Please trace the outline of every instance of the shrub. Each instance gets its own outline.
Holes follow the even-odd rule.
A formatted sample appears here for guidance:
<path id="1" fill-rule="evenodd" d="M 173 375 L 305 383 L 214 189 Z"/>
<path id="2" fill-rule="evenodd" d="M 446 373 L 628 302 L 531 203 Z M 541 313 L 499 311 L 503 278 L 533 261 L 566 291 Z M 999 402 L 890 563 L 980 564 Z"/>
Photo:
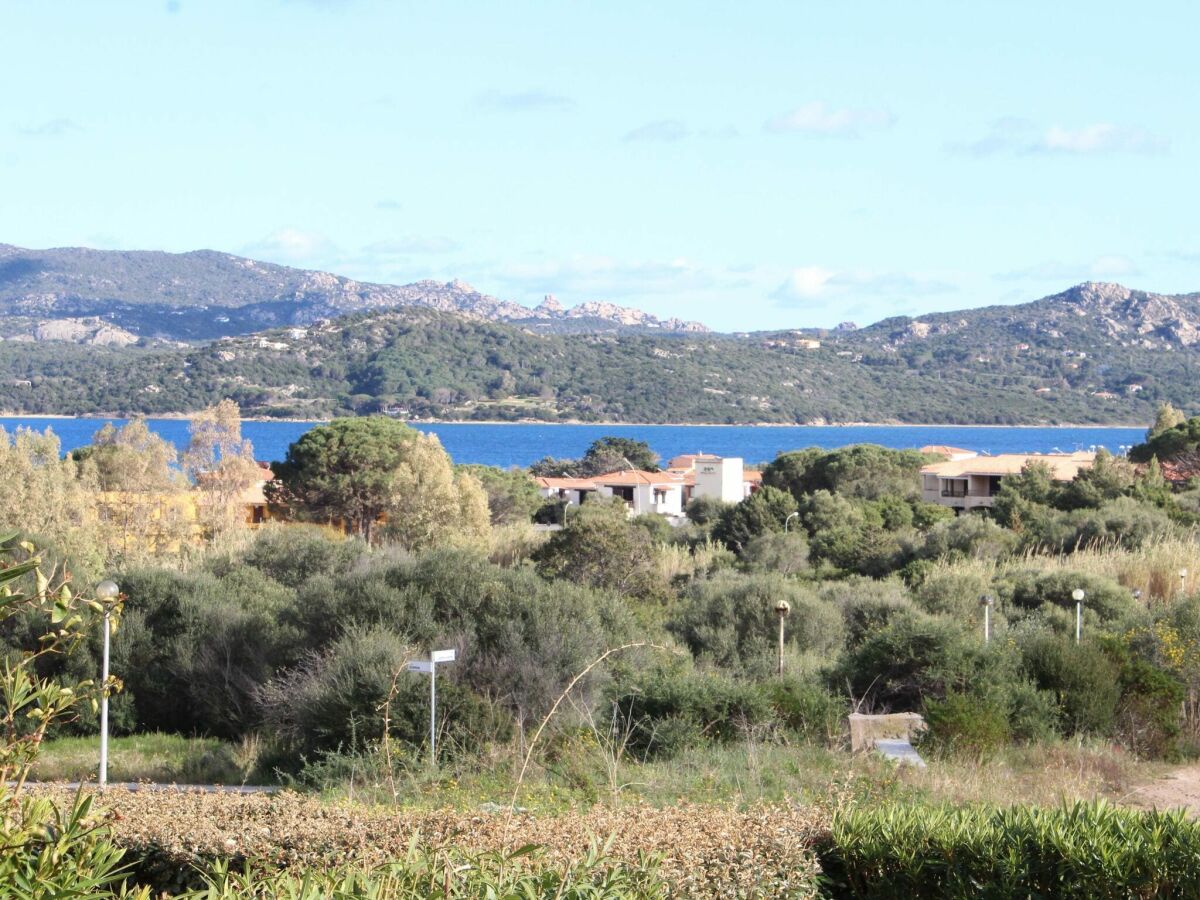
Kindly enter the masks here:
<path id="1" fill-rule="evenodd" d="M 984 577 L 973 572 L 942 569 L 926 577 L 914 591 L 917 605 L 929 613 L 949 615 L 960 621 L 973 621 L 981 619 L 980 598 L 990 592 L 990 585 Z M 992 608 L 993 624 L 997 617 L 998 609 Z"/>
<path id="2" fill-rule="evenodd" d="M 1012 588 L 1011 603 L 1020 608 L 1035 609 L 1045 604 L 1053 604 L 1074 613 L 1075 602 L 1071 595 L 1076 588 L 1083 589 L 1086 594 L 1084 605 L 1085 614 L 1097 616 L 1101 622 L 1108 622 L 1128 614 L 1137 608 L 1130 591 L 1111 579 L 1079 572 L 1063 571 L 1055 571 L 1046 573 L 1025 573 L 1018 575 Z"/>
<path id="3" fill-rule="evenodd" d="M 844 581 L 823 583 L 819 592 L 820 598 L 840 610 L 845 624 L 847 642 L 852 646 L 860 643 L 869 632 L 884 626 L 897 614 L 912 608 L 911 597 L 903 585 L 896 581 L 878 581 L 865 578 L 851 578 Z"/>
<path id="4" fill-rule="evenodd" d="M 824 745 L 834 742 L 841 733 L 843 720 L 848 710 L 848 704 L 844 698 L 836 696 L 814 681 L 792 677 L 785 677 L 770 682 L 769 689 L 770 700 L 776 716 L 784 727 L 804 740 L 813 743 Z"/>
<path id="5" fill-rule="evenodd" d="M 656 668 L 633 676 L 627 685 L 613 687 L 611 698 L 621 718 L 632 724 L 628 750 L 636 756 L 668 758 L 705 740 L 728 742 L 742 736 L 747 729 L 773 721 L 773 711 L 767 694 L 759 684 L 736 681 L 724 675 L 679 669 Z"/>
<path id="6" fill-rule="evenodd" d="M 426 678 L 405 672 L 405 663 L 415 655 L 401 637 L 380 627 L 341 638 L 323 653 L 311 655 L 304 663 L 270 682 L 260 693 L 266 725 L 288 756 L 279 760 L 285 764 L 302 758 L 379 740 L 383 733 L 383 706 L 390 696 L 391 737 L 417 749 L 427 741 L 429 724 L 429 686 Z M 438 679 L 439 746 L 453 749 L 476 745 L 487 736 L 505 737 L 509 723 L 495 718 L 491 709 L 456 680 L 451 670 Z"/>
<path id="7" fill-rule="evenodd" d="M 957 623 L 929 616 L 916 610 L 906 610 L 893 616 L 886 625 L 868 632 L 858 645 L 850 649 L 843 657 L 837 672 L 840 683 L 848 683 L 856 698 L 868 697 L 883 708 L 895 711 L 916 711 L 929 698 L 943 697 L 947 692 L 965 687 L 974 671 L 981 648 L 977 638 L 967 636 Z"/>
<path id="8" fill-rule="evenodd" d="M 922 806 L 852 807 L 835 813 L 831 835 L 817 849 L 830 895 L 863 898 L 924 897 L 996 900 L 1014 897 L 1103 898 L 1200 896 L 1200 826 L 1183 812 L 1144 812 L 1122 809 L 1100 801 L 1052 808 L 1018 807 L 1003 809 Z"/>
<path id="9" fill-rule="evenodd" d="M 685 512 L 690 521 L 701 526 L 714 524 L 725 512 L 732 505 L 715 497 L 696 497 L 688 503 Z"/>
<path id="10" fill-rule="evenodd" d="M 979 757 L 993 754 L 1009 741 L 1010 733 L 1007 707 L 994 696 L 970 694 L 952 691 L 944 699 L 928 698 L 924 705 L 924 716 L 929 728 L 927 742 L 939 750 Z"/>
<path id="11" fill-rule="evenodd" d="M 1073 639 L 1063 635 L 1039 632 L 1022 638 L 1019 644 L 1027 673 L 1040 689 L 1054 692 L 1059 707 L 1061 728 L 1066 733 L 1111 734 L 1120 697 L 1119 666 L 1094 643 L 1076 644 Z"/>
<path id="12" fill-rule="evenodd" d="M 776 668 L 778 619 L 775 607 L 779 601 L 787 601 L 791 607 L 785 631 L 789 646 L 798 650 L 828 653 L 841 647 L 843 626 L 836 608 L 817 599 L 807 587 L 777 575 L 740 575 L 733 573 L 719 573 L 714 578 L 693 584 L 686 599 L 667 623 L 668 630 L 675 635 L 698 657 L 740 672 L 763 675 Z"/>
<path id="13" fill-rule="evenodd" d="M 809 550 L 807 538 L 801 530 L 795 532 L 763 534 L 751 540 L 744 549 L 742 556 L 742 563 L 750 572 L 774 572 L 784 575 L 795 575 L 809 570 Z"/>
<path id="14" fill-rule="evenodd" d="M 713 537 L 739 553 L 757 536 L 771 532 L 782 532 L 789 516 L 796 511 L 796 503 L 788 493 L 770 487 L 765 487 L 733 506 L 729 507 L 723 512 L 713 528 Z"/>

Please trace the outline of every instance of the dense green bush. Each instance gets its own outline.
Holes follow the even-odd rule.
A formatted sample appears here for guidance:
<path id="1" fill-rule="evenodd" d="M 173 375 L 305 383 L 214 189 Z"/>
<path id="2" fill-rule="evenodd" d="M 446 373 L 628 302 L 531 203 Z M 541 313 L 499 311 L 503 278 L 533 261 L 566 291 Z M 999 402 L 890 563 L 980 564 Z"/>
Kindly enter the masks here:
<path id="1" fill-rule="evenodd" d="M 741 552 L 754 538 L 767 533 L 784 531 L 787 520 L 796 510 L 796 503 L 789 494 L 768 486 L 761 489 L 739 503 L 725 509 L 713 527 L 713 537 L 735 551 Z"/>
<path id="2" fill-rule="evenodd" d="M 1077 643 L 1070 637 L 1039 631 L 1021 638 L 1020 645 L 1026 671 L 1040 689 L 1053 692 L 1057 700 L 1061 728 L 1064 733 L 1112 734 L 1121 690 L 1119 682 L 1120 666 L 1094 642 Z"/>
<path id="3" fill-rule="evenodd" d="M 1054 571 L 1046 573 L 1031 572 L 1018 575 L 1011 584 L 1011 602 L 1017 608 L 1032 610 L 1051 603 L 1074 614 L 1075 604 L 1072 594 L 1075 589 L 1085 590 L 1084 611 L 1086 618 L 1103 622 L 1111 622 L 1136 610 L 1136 604 L 1129 590 L 1111 579 L 1083 573 Z"/>
<path id="4" fill-rule="evenodd" d="M 845 698 L 835 695 L 815 680 L 787 676 L 770 681 L 769 691 L 772 707 L 781 725 L 803 740 L 818 744 L 829 744 L 837 740 L 842 730 L 842 725 L 850 707 Z"/>
<path id="5" fill-rule="evenodd" d="M 778 575 L 741 575 L 725 572 L 707 580 L 694 583 L 674 614 L 667 622 L 667 629 L 684 643 L 696 657 L 724 668 L 747 674 L 766 675 L 776 668 L 778 640 L 778 616 L 774 608 L 778 602 L 785 601 L 792 607 L 785 624 L 787 648 L 827 655 L 840 649 L 843 639 L 843 624 L 836 607 L 817 598 L 810 588 Z"/>
<path id="6" fill-rule="evenodd" d="M 884 626 L 868 631 L 857 646 L 852 646 L 842 658 L 836 673 L 837 683 L 849 684 L 855 697 L 868 699 L 875 705 L 889 711 L 916 711 L 930 698 L 941 698 L 949 691 L 966 687 L 976 669 L 983 650 L 978 638 L 969 635 L 956 623 L 911 609 L 896 613 Z"/>
<path id="7" fill-rule="evenodd" d="M 688 669 L 657 667 L 631 676 L 628 681 L 612 686 L 611 697 L 621 720 L 631 724 L 627 750 L 638 758 L 668 758 L 705 740 L 727 742 L 746 736 L 748 730 L 773 723 L 774 715 L 769 696 L 761 684 L 738 681 L 714 672 L 699 672 Z"/>
<path id="8" fill-rule="evenodd" d="M 943 699 L 928 698 L 924 705 L 923 713 L 929 729 L 926 739 L 927 744 L 935 749 L 981 757 L 995 753 L 1009 742 L 1011 735 L 1009 724 L 1009 711 L 996 695 L 983 695 L 953 691 Z"/>
<path id="9" fill-rule="evenodd" d="M 767 533 L 754 538 L 747 544 L 741 555 L 741 563 L 749 572 L 774 572 L 784 575 L 797 575 L 809 570 L 809 550 L 807 538 L 800 528 L 793 532 L 783 533 Z"/>
<path id="10" fill-rule="evenodd" d="M 1006 900 L 1013 897 L 1098 898 L 1158 897 L 1179 898 L 1200 896 L 1200 826 L 1183 812 L 1142 812 L 1114 807 L 1101 801 L 1053 808 L 1019 807 L 1000 809 L 919 806 L 853 807 L 836 813 L 830 837 L 817 848 L 829 897 L 850 898 L 936 897 L 963 900 Z"/>

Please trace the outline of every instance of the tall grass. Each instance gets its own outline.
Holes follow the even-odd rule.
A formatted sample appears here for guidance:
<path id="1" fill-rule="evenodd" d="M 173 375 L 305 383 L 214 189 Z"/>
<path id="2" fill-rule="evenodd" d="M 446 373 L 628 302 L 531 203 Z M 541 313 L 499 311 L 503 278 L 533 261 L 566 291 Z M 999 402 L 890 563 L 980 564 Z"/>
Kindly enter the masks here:
<path id="1" fill-rule="evenodd" d="M 975 575 L 989 581 L 1017 571 L 1059 572 L 1068 571 L 1111 578 L 1132 591 L 1140 591 L 1144 603 L 1168 602 L 1183 593 L 1191 594 L 1200 588 L 1200 535 L 1193 531 L 1183 535 L 1162 536 L 1149 541 L 1138 549 L 1127 549 L 1106 541 L 1090 545 L 1069 554 L 1050 554 L 1031 549 L 1022 554 L 1003 559 L 939 559 L 930 571 L 932 575 L 954 573 Z M 1186 582 L 1179 577 L 1182 570 L 1189 572 Z"/>

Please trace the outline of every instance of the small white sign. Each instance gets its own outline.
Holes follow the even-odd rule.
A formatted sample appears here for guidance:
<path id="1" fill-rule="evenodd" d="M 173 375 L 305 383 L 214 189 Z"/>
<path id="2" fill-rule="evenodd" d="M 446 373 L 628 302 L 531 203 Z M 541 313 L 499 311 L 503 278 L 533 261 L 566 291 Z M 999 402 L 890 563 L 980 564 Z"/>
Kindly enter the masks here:
<path id="1" fill-rule="evenodd" d="M 432 673 L 434 664 L 430 661 L 418 660 L 420 661 L 413 661 L 408 663 L 407 668 L 408 672 Z"/>
<path id="2" fill-rule="evenodd" d="M 431 661 L 435 663 L 442 663 L 455 661 L 456 657 L 456 651 L 452 649 L 445 650 L 433 651 L 431 654 Z"/>

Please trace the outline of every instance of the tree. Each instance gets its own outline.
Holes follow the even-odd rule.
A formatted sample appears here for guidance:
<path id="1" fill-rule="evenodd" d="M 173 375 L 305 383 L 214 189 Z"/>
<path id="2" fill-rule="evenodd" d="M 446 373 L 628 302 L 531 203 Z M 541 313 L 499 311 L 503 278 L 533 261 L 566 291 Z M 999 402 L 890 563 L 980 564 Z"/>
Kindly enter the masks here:
<path id="1" fill-rule="evenodd" d="M 1148 441 L 1167 431 L 1185 423 L 1186 417 L 1169 402 L 1165 402 L 1158 407 L 1155 421 L 1146 435 Z"/>
<path id="2" fill-rule="evenodd" d="M 454 538 L 482 538 L 488 533 L 489 517 L 487 496 L 476 476 L 466 472 L 455 473 L 450 459 L 435 436 L 418 434 L 407 446 L 404 458 L 398 462 L 392 475 L 391 492 L 385 508 L 388 520 L 385 531 L 387 537 L 412 550 L 425 549 Z"/>
<path id="3" fill-rule="evenodd" d="M 533 556 L 539 570 L 545 577 L 566 579 L 576 583 L 612 589 L 624 594 L 641 595 L 652 592 L 657 584 L 652 571 L 653 559 L 652 539 L 647 530 L 630 523 L 625 505 L 618 498 L 607 500 L 595 500 L 571 510 L 563 528 L 552 536 Z"/>
<path id="4" fill-rule="evenodd" d="M 763 476 L 763 484 L 789 491 L 798 502 L 804 495 L 820 490 L 826 490 L 851 497 L 874 500 L 884 497 L 915 498 L 919 495 L 919 468 L 929 461 L 924 455 L 912 450 L 895 450 L 871 444 L 860 444 L 829 451 L 812 448 L 783 454 L 766 467 Z"/>
<path id="5" fill-rule="evenodd" d="M 196 414 L 190 422 L 190 443 L 182 458 L 184 472 L 191 478 L 196 490 L 198 519 L 205 534 L 212 536 L 223 534 L 237 527 L 244 513 L 239 498 L 260 479 L 262 470 L 255 462 L 251 443 L 241 437 L 241 416 L 239 406 L 231 400 L 226 399 Z"/>
<path id="6" fill-rule="evenodd" d="M 546 457 L 534 463 L 530 468 L 531 474 L 538 477 L 589 477 L 631 468 L 646 471 L 659 471 L 658 463 L 659 457 L 646 442 L 622 437 L 606 436 L 593 441 L 582 458 L 575 460 Z"/>
<path id="7" fill-rule="evenodd" d="M 272 466 L 277 479 L 267 485 L 268 500 L 292 515 L 312 521 L 336 522 L 370 542 L 376 537 L 380 521 L 387 520 L 389 533 L 407 546 L 425 546 L 451 533 L 481 534 L 487 527 L 486 497 L 476 480 L 467 475 L 455 477 L 449 458 L 437 440 L 388 417 L 376 416 L 336 420 L 308 431 L 289 447 L 285 460 Z"/>
<path id="8" fill-rule="evenodd" d="M 493 525 L 528 523 L 543 501 L 536 484 L 527 472 L 517 468 L 507 469 L 484 465 L 468 464 L 455 467 L 458 472 L 470 475 L 478 480 L 486 493 L 490 518 Z"/>
<path id="9" fill-rule="evenodd" d="M 797 511 L 796 502 L 787 492 L 771 487 L 764 487 L 749 497 L 724 511 L 713 530 L 713 537 L 740 554 L 754 538 L 765 533 L 784 531 L 786 520 Z"/>
<path id="10" fill-rule="evenodd" d="M 100 503 L 108 557 L 125 559 L 176 552 L 195 535 L 195 519 L 184 476 L 176 466 L 178 455 L 173 445 L 150 430 L 144 418 L 135 418 L 118 429 L 109 422 L 94 435 L 92 446 L 76 455 L 95 464 L 101 496 Z"/>
<path id="11" fill-rule="evenodd" d="M 96 514 L 98 483 L 95 463 L 78 461 L 70 456 L 62 458 L 59 440 L 49 428 L 42 433 L 20 428 L 11 436 L 0 427 L 0 510 L 4 510 L 7 518 L 0 521 L 0 528 L 20 529 L 25 534 L 39 537 L 50 543 L 54 549 L 94 573 L 103 565 L 98 552 L 101 543 Z"/>
<path id="12" fill-rule="evenodd" d="M 1099 507 L 1104 503 L 1126 495 L 1132 490 L 1137 474 L 1128 459 L 1114 456 L 1102 448 L 1096 455 L 1093 465 L 1078 472 L 1075 478 L 1061 490 L 1057 504 L 1061 508 L 1068 510 Z"/>
<path id="13" fill-rule="evenodd" d="M 349 530 L 369 541 L 373 538 L 376 526 L 387 510 L 394 496 L 393 485 L 396 470 L 406 457 L 410 446 L 417 440 L 417 432 L 403 423 L 387 417 L 339 418 L 310 430 L 289 446 L 285 460 L 271 465 L 276 477 L 265 489 L 270 503 L 284 508 L 285 512 L 314 521 L 340 521 Z"/>
<path id="14" fill-rule="evenodd" d="M 629 438 L 606 436 L 593 441 L 580 461 L 580 467 L 584 477 L 588 477 L 630 468 L 646 471 L 658 471 L 659 457 L 646 442 Z"/>

